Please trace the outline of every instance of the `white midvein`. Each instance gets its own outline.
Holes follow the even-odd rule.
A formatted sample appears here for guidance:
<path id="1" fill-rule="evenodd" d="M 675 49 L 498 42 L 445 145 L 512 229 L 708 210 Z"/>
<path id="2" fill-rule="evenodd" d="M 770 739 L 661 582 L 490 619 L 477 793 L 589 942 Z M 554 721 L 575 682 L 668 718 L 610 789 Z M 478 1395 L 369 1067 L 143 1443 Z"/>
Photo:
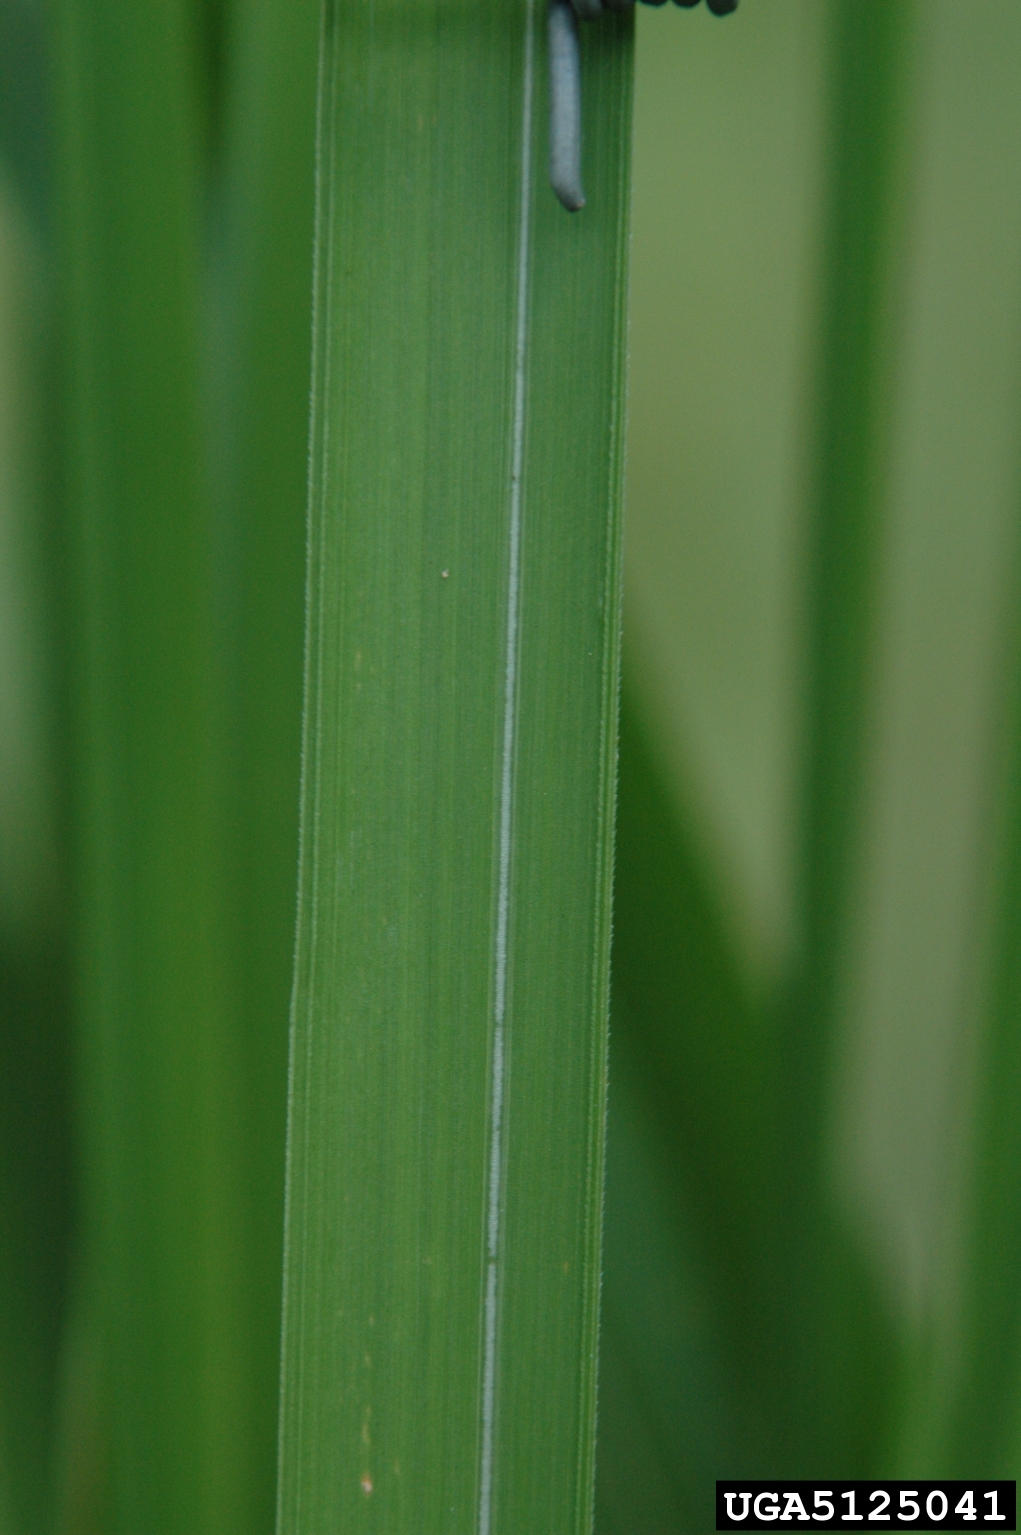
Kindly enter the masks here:
<path id="1" fill-rule="evenodd" d="M 483 1345 L 481 1455 L 477 1535 L 491 1535 L 496 1393 L 497 1329 L 503 1205 L 501 1195 L 505 1077 L 505 1028 L 512 849 L 514 761 L 516 734 L 523 464 L 525 429 L 528 290 L 531 197 L 532 109 L 534 81 L 534 0 L 527 0 L 524 56 L 513 416 L 512 436 L 503 728 L 500 794 L 500 830 L 494 976 L 494 1031 L 489 1089 L 490 1136 Z"/>

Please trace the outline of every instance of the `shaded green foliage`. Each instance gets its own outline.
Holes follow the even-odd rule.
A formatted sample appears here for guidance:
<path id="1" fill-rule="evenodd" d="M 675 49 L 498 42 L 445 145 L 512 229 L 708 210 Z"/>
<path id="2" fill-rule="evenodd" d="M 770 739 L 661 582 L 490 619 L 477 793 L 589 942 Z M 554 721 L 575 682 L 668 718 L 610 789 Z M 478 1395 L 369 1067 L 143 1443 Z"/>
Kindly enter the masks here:
<path id="1" fill-rule="evenodd" d="M 993 602 L 975 599 L 997 494 L 1014 550 L 1017 480 L 1019 312 L 1015 95 L 1021 33 L 1006 0 L 988 0 L 974 47 L 958 0 L 746 0 L 736 18 L 654 14 L 686 48 L 676 80 L 640 57 L 639 91 L 658 92 L 670 131 L 636 238 L 631 653 L 622 700 L 596 1526 L 604 1535 L 710 1530 L 712 1479 L 726 1474 L 1016 1474 L 1020 1449 L 1017 553 Z M 0 0 L 0 220 L 26 218 L 39 279 L 0 278 L 33 318 L 0 361 L 0 512 L 34 525 L 44 619 L 36 686 L 48 718 L 55 859 L 40 920 L 0 901 L 0 1535 L 271 1529 L 275 1481 L 286 1037 L 296 882 L 311 278 L 313 138 L 318 4 L 59 2 L 49 20 L 34 0 Z M 327 1122 L 346 1093 L 336 1155 L 377 1158 L 360 1195 L 365 1236 L 322 1269 L 374 1303 L 373 1322 L 307 1333 L 314 1365 L 349 1351 L 333 1466 L 351 1522 L 445 1530 L 447 1495 L 475 1525 L 486 1043 L 465 1025 L 468 995 L 485 1015 L 490 977 L 463 958 L 488 931 L 498 699 L 502 503 L 485 489 L 505 472 L 513 290 L 518 86 L 508 4 L 476 14 L 465 4 L 375 9 L 390 49 L 383 118 L 365 116 L 370 71 L 350 70 L 340 96 L 342 260 L 328 335 L 384 361 L 378 396 L 352 373 L 335 413 L 367 487 L 328 577 L 349 603 L 337 634 L 371 633 L 375 715 L 336 678 L 351 780 L 386 834 L 387 860 L 359 864 L 333 936 L 374 979 L 358 993 L 368 1013 L 404 1010 L 403 1054 L 374 1043 L 305 1084 Z M 540 343 L 529 441 L 521 764 L 511 1165 L 513 1250 L 500 1448 L 506 1530 L 585 1527 L 593 1356 L 542 1399 L 556 1334 L 592 1335 L 591 1283 L 542 1305 L 544 1262 L 594 1263 L 596 1199 L 599 1150 L 564 1102 L 598 1102 L 602 1069 L 566 1038 L 575 998 L 603 951 L 569 964 L 565 914 L 605 897 L 606 737 L 599 799 L 579 766 L 590 706 L 612 719 L 614 625 L 593 595 L 607 576 L 590 437 L 606 438 L 621 162 L 602 92 L 624 102 L 613 28 L 585 27 L 588 210 L 573 223 L 546 194 L 540 28 L 531 326 Z M 930 548 L 958 568 L 963 620 L 996 659 L 978 685 L 954 648 L 906 730 L 984 690 L 971 780 L 937 732 L 924 767 L 890 764 L 894 677 L 919 630 Z M 761 713 L 785 731 L 783 869 L 765 881 L 742 845 L 769 795 L 738 803 L 726 756 L 745 749 L 727 673 L 763 644 L 754 595 L 773 581 L 795 638 Z M 919 973 L 952 976 L 953 1091 L 920 1101 L 952 1151 L 912 1173 L 911 1087 L 942 1049 Z M 886 859 L 897 900 L 935 908 L 946 897 L 910 840 L 972 841 L 953 928 L 903 924 L 876 868 Z M 912 496 L 932 522 L 919 570 L 897 565 Z M 8 451 L 11 392 L 48 422 Z M 375 504 L 412 505 L 422 485 L 427 512 L 411 534 Z M 386 958 L 391 906 L 419 980 Z M 386 585 L 401 616 L 393 627 L 357 604 Z M 354 1477 L 369 1402 L 373 1495 Z M 757 542 L 768 519 L 794 528 L 775 560 Z M 29 494 L 7 478 L 19 456 L 44 463 Z M 388 1453 L 413 1491 L 384 1500 Z M 583 1471 L 567 1494 L 549 1466 L 576 1457 Z M 51 329 L 58 330 L 65 388 L 52 388 Z M 792 262 L 787 287 L 769 283 L 781 248 Z M 408 1470 L 415 1441 L 442 1472 Z M 647 187 L 652 150 L 640 136 L 637 180 Z M 0 652 L 6 706 L 17 646 Z M 557 1175 L 559 1215 L 535 1197 Z M 795 465 L 779 492 L 780 434 Z M 384 1315 L 391 1347 L 367 1342 Z"/>

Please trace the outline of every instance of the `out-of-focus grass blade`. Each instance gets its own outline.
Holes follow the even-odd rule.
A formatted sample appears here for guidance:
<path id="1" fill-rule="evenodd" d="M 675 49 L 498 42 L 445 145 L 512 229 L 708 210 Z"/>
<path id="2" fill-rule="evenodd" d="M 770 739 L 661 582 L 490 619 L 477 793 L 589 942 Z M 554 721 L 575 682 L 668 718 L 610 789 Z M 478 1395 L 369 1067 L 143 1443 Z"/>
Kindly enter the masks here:
<path id="1" fill-rule="evenodd" d="M 1021 1130 L 1021 812 L 1021 691 L 1015 678 L 1014 723 L 1009 750 L 1003 852 L 999 864 L 999 884 L 991 915 L 991 973 L 987 1014 L 981 1034 L 972 1199 L 966 1225 L 965 1282 L 958 1323 L 959 1377 L 950 1399 L 944 1442 L 938 1445 L 939 1464 L 949 1466 L 946 1474 L 991 1477 L 1017 1475 L 1017 1446 L 1010 1441 L 1021 1394 Z"/>
<path id="2" fill-rule="evenodd" d="M 111 1412 L 114 1529 L 125 1531 L 248 1531 L 245 1459 L 236 1443 L 247 1417 L 244 1321 L 232 1294 L 241 1250 L 238 1079 L 223 963 L 222 852 L 217 833 L 212 634 L 212 529 L 205 489 L 199 357 L 198 119 L 191 35 L 183 6 L 154 0 L 65 1 L 56 7 L 56 107 L 70 368 L 68 393 L 77 641 L 76 703 L 80 882 L 78 970 L 86 1195 L 85 1258 Z"/>
<path id="3" fill-rule="evenodd" d="M 894 0 L 880 7 L 843 0 L 834 9 L 830 180 L 824 254 L 817 421 L 811 494 L 809 622 L 808 647 L 809 758 L 806 791 L 804 919 L 816 1012 L 807 1028 L 822 1040 L 853 889 L 853 851 L 861 816 L 862 778 L 875 633 L 876 588 L 880 573 L 879 542 L 888 485 L 892 392 L 896 354 L 895 300 L 901 296 L 910 157 L 905 148 L 914 0 Z M 815 1071 L 818 1045 L 809 1054 Z"/>
<path id="4" fill-rule="evenodd" d="M 236 1291 L 238 1305 L 247 1308 L 248 1370 L 245 1398 L 249 1429 L 237 1449 L 249 1455 L 250 1530 L 269 1528 L 275 1513 L 287 1063 L 287 1022 L 293 967 L 297 858 L 311 321 L 314 139 L 320 4 L 316 0 L 262 0 L 236 7 L 227 73 L 221 231 L 214 287 L 225 310 L 221 468 L 224 557 L 218 584 L 223 594 L 224 711 L 230 797 L 230 904 L 235 988 L 241 1020 L 240 1068 L 245 1116 L 246 1254 Z"/>
<path id="5" fill-rule="evenodd" d="M 52 286 L 41 273 L 41 229 L 32 227 L 12 187 L 32 180 L 33 156 L 28 133 L 14 133 L 8 114 L 30 120 L 33 87 L 39 87 L 39 31 L 20 17 L 0 18 L 0 51 L 11 49 L 0 70 L 23 70 L 22 90 L 11 89 L 0 111 L 0 820 L 0 1531 L 27 1535 L 48 1525 L 51 1513 L 51 1451 L 57 1416 L 61 1329 L 66 1313 L 74 1212 L 70 1113 L 71 1063 L 67 829 L 60 777 L 66 746 L 66 696 L 60 659 L 63 559 L 56 490 L 59 478 L 45 411 L 55 374 Z"/>
<path id="6" fill-rule="evenodd" d="M 913 221 L 912 281 L 905 319 L 905 375 L 897 445 L 903 501 L 893 569 L 901 675 L 886 682 L 887 710 L 906 718 L 891 754 L 903 780 L 880 828 L 900 856 L 897 883 L 886 873 L 887 905 L 907 908 L 883 943 L 896 954 L 882 972 L 885 1009 L 874 1026 L 893 1036 L 870 1065 L 891 1123 L 879 1125 L 872 1157 L 888 1226 L 908 1226 L 901 1264 L 908 1274 L 916 1370 L 908 1386 L 897 1454 L 905 1475 L 1014 1476 L 1019 1462 L 1012 1420 L 1021 1401 L 1019 1306 L 1018 934 L 1019 930 L 1018 451 L 1021 440 L 1021 102 L 1016 87 L 1021 55 L 1021 15 L 1010 0 L 994 0 L 976 17 L 947 0 L 923 8 L 925 49 L 919 88 L 918 195 Z"/>
<path id="7" fill-rule="evenodd" d="M 629 1015 L 618 990 L 614 987 L 610 1054 L 611 1072 L 601 1336 L 596 1525 L 599 1534 L 712 1529 L 714 1478 L 745 1467 L 751 1415 L 746 1370 L 728 1326 L 727 1308 L 714 1291 L 702 1233 L 678 1187 L 677 1122 L 666 1124 L 651 1108 L 647 1082 L 640 1080 L 643 1061 L 628 1036 Z"/>
<path id="8" fill-rule="evenodd" d="M 0 162 L 4 174 L 10 178 L 19 201 L 30 216 L 39 236 L 48 237 L 51 232 L 51 141 L 48 117 L 49 95 L 48 89 L 47 20 L 44 6 L 7 2 L 0 6 Z"/>
<path id="9" fill-rule="evenodd" d="M 798 485 L 800 376 L 815 239 L 824 39 L 815 8 L 748 6 L 722 24 L 703 11 L 640 10 L 628 531 L 630 624 L 626 621 L 614 934 L 605 1262 L 596 1527 L 644 1534 L 714 1528 L 713 1478 L 774 1472 L 785 1413 L 771 1380 L 777 1322 L 763 1247 L 777 1208 L 774 985 L 788 922 L 774 835 L 759 836 L 779 796 L 775 720 L 792 694 L 784 669 L 794 585 L 785 573 L 795 546 L 790 509 Z M 757 847 L 743 859 L 749 828 Z"/>
<path id="10" fill-rule="evenodd" d="M 802 809 L 806 870 L 800 903 L 808 972 L 756 1006 L 733 955 L 712 873 L 699 867 L 698 846 L 638 729 L 623 723 L 614 974 L 625 1006 L 615 1039 L 629 1079 L 646 1084 L 646 1136 L 656 1135 L 656 1182 L 672 1194 L 675 1246 L 711 1282 L 715 1305 L 681 1335 L 726 1405 L 712 1458 L 742 1474 L 870 1466 L 890 1411 L 891 1328 L 873 1274 L 831 1210 L 824 1158 L 830 1045 L 834 1032 L 834 978 L 848 919 L 862 763 L 861 738 L 868 711 L 878 531 L 885 493 L 889 378 L 895 342 L 890 309 L 900 269 L 911 10 L 898 2 L 888 7 L 834 6 L 823 274 L 810 533 L 813 540 L 808 647 L 810 763 Z M 693 1527 L 710 1529 L 711 1509 L 695 1505 L 699 1481 L 718 1473 L 697 1464 L 697 1435 L 669 1445 L 676 1497 L 686 1499 Z M 633 1237 L 621 1239 L 619 1264 L 637 1286 L 662 1287 L 671 1276 L 652 1262 L 641 1276 Z M 608 1226 L 607 1313 L 612 1316 L 615 1250 Z M 667 1348 L 668 1329 L 657 1323 L 665 1357 L 681 1368 L 680 1344 Z M 629 1357 L 639 1375 L 644 1342 L 637 1326 Z M 653 1356 L 645 1389 L 663 1398 Z M 643 1314 L 632 1289 L 630 1313 Z"/>
<path id="11" fill-rule="evenodd" d="M 812 396 L 804 376 L 814 337 L 822 173 L 828 122 L 826 93 L 831 7 L 816 0 L 753 1 L 721 21 L 699 6 L 689 11 L 641 6 L 637 15 L 634 224 L 627 501 L 625 650 L 636 698 L 655 725 L 671 787 L 706 856 L 737 951 L 760 991 L 777 977 L 794 944 L 791 832 L 800 702 L 794 676 L 802 560 L 805 415 Z"/>
<path id="12" fill-rule="evenodd" d="M 720 915 L 719 898 L 668 794 L 632 694 L 626 692 L 621 724 L 620 783 L 613 958 L 614 987 L 625 1003 L 615 1046 L 643 1081 L 647 1114 L 657 1128 L 662 1178 L 675 1183 L 675 1215 L 687 1205 L 685 1216 L 698 1230 L 728 1332 L 740 1340 L 746 1383 L 762 1385 L 760 1351 L 763 1340 L 761 1273 L 750 1255 L 763 1251 L 765 1229 L 774 1217 L 774 1093 L 771 1040 L 761 1008 L 755 1006 Z"/>
<path id="13" fill-rule="evenodd" d="M 61 1330 L 65 1321 L 70 1264 L 71 1211 L 67 938 L 59 923 L 48 923 L 27 942 L 8 932 L 0 933 L 0 1370 L 0 1527 L 6 1535 L 29 1535 L 47 1524 L 51 1516 L 53 1440 L 57 1418 Z"/>
<path id="14" fill-rule="evenodd" d="M 713 1528 L 712 1486 L 716 1476 L 765 1473 L 775 1449 L 776 1411 L 769 1379 L 773 1321 L 763 1255 L 776 1207 L 774 1042 L 763 1005 L 755 1002 L 722 917 L 722 901 L 673 797 L 633 688 L 626 688 L 622 709 L 613 960 L 614 989 L 608 1158 L 604 1311 L 608 1342 L 601 1364 L 597 1520 L 600 1531 Z"/>
<path id="15" fill-rule="evenodd" d="M 909 123 L 914 0 L 875 5 L 843 0 L 834 9 L 828 208 L 824 230 L 817 408 L 810 495 L 808 625 L 806 638 L 807 772 L 803 802 L 801 920 L 805 953 L 803 978 L 797 983 L 781 1024 L 781 1211 L 774 1254 L 775 1299 L 780 1317 L 778 1371 L 788 1376 L 788 1468 L 852 1475 L 874 1467 L 889 1408 L 892 1339 L 877 1288 L 828 1207 L 827 1129 L 839 974 L 852 918 L 867 733 L 871 714 L 881 527 L 889 490 L 890 416 L 898 334 L 895 317 L 902 276 L 911 163 L 906 129 Z"/>
<path id="16" fill-rule="evenodd" d="M 610 17 L 584 32 L 587 209 L 573 217 L 561 210 L 547 184 L 545 18 L 537 0 L 505 0 L 489 7 L 326 5 L 319 139 L 319 222 L 302 848 L 289 1155 L 280 1531 L 586 1531 L 591 1515 L 618 622 L 621 405 L 631 51 L 629 18 Z"/>

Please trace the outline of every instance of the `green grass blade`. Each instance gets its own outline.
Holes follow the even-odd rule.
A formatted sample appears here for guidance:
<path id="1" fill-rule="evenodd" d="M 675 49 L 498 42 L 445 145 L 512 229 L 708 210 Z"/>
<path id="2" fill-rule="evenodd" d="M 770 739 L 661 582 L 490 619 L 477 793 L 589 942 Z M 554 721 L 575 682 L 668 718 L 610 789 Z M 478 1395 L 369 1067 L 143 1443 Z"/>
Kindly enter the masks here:
<path id="1" fill-rule="evenodd" d="M 319 0 L 264 0 L 236 7 L 228 66 L 220 245 L 214 283 L 224 307 L 222 480 L 223 626 L 224 717 L 228 720 L 230 927 L 235 990 L 242 1024 L 240 1066 L 245 1109 L 246 1253 L 235 1304 L 246 1311 L 250 1372 L 245 1393 L 248 1427 L 236 1450 L 248 1456 L 249 1530 L 268 1529 L 275 1515 L 287 1065 L 287 1021 L 293 973 L 302 687 L 313 231 L 315 110 L 319 25 Z"/>
<path id="2" fill-rule="evenodd" d="M 711 1491 L 716 1476 L 766 1474 L 775 1463 L 777 1435 L 785 1416 L 771 1377 L 775 1343 L 766 1257 L 777 1208 L 775 1042 L 768 1008 L 755 999 L 723 916 L 723 900 L 671 788 L 632 679 L 622 706 L 613 957 L 614 986 L 603 1309 L 606 1342 L 601 1361 L 597 1512 L 598 1530 L 713 1529 Z"/>
<path id="3" fill-rule="evenodd" d="M 912 469 L 917 478 L 915 543 L 940 620 L 926 637 L 940 691 L 933 698 L 922 682 L 914 732 L 931 743 L 934 732 L 921 710 L 928 708 L 941 734 L 937 786 L 947 796 L 928 812 L 941 820 L 935 846 L 947 861 L 942 886 L 953 891 L 953 866 L 942 851 L 963 833 L 974 846 L 956 922 L 960 980 L 952 995 L 956 1038 L 948 1068 L 959 1171 L 947 1181 L 938 1152 L 930 1151 L 931 1181 L 951 1182 L 941 1229 L 930 1239 L 932 1275 L 901 1450 L 904 1465 L 926 1464 L 947 1475 L 1016 1476 L 1021 1448 L 1016 1439 L 1021 1403 L 1021 1250 L 1021 1115 L 1017 1104 L 1021 1046 L 1018 940 L 1021 905 L 1021 673 L 1018 446 L 1021 439 L 1018 386 L 1021 328 L 1021 184 L 1004 169 L 1016 168 L 1021 112 L 1016 83 L 1021 56 L 1021 14 L 1000 0 L 979 31 L 952 5 L 930 12 L 923 122 L 917 313 L 912 316 Z M 907 1042 L 919 1054 L 939 1027 L 930 1004 L 920 1009 Z M 961 743 L 975 762 L 967 776 L 952 756 Z M 943 871 L 931 861 L 919 873 L 930 883 Z M 934 904 L 927 890 L 917 903 L 926 913 Z M 938 1101 L 938 1076 L 926 1096 Z"/>
<path id="4" fill-rule="evenodd" d="M 639 10 L 627 546 L 629 560 L 615 893 L 606 1223 L 596 1523 L 599 1531 L 711 1531 L 713 1478 L 775 1472 L 787 1413 L 771 1379 L 777 1319 L 762 1250 L 777 1208 L 774 990 L 789 929 L 786 775 L 793 708 L 788 639 L 798 585 L 795 503 L 801 475 L 802 360 L 814 305 L 805 279 L 815 264 L 827 8 L 809 4 L 746 5 L 722 24 L 700 8 L 680 18 L 673 8 Z"/>
<path id="5" fill-rule="evenodd" d="M 748 1392 L 742 1392 L 742 1360 L 735 1347 L 725 1300 L 715 1292 L 703 1234 L 678 1188 L 676 1145 L 653 1104 L 639 1053 L 627 1040 L 630 1017 L 614 987 L 612 1012 L 605 1227 L 605 1262 L 601 1311 L 596 1527 L 599 1534 L 713 1529 L 712 1497 L 716 1477 L 746 1471 Z"/>
<path id="6" fill-rule="evenodd" d="M 613 18 L 585 32 L 587 210 L 569 217 L 546 185 L 545 19 L 536 0 L 487 7 L 326 5 L 319 135 L 319 222 L 302 849 L 292 1063 L 281 1457 L 281 1534 L 342 1528 L 408 1533 L 588 1528 L 591 1508 L 617 653 L 623 313 L 631 58 L 629 21 Z"/>
<path id="7" fill-rule="evenodd" d="M 0 1529 L 13 1535 L 44 1528 L 51 1517 L 53 1447 L 57 1417 L 61 1330 L 65 1321 L 71 1250 L 70 1055 L 66 933 L 49 921 L 43 931 L 19 942 L 8 932 L 0 934 L 0 1365 Z"/>
<path id="8" fill-rule="evenodd" d="M 647 1122 L 655 1126 L 661 1179 L 674 1187 L 675 1209 L 696 1227 L 712 1277 L 714 1296 L 746 1368 L 745 1389 L 763 1389 L 762 1271 L 752 1255 L 761 1255 L 775 1210 L 775 1089 L 772 1042 L 761 1005 L 755 1006 L 720 913 L 720 899 L 673 804 L 633 694 L 626 691 L 622 714 L 620 784 L 613 955 L 614 988 L 626 1004 L 614 1046 L 644 1083 Z"/>
<path id="9" fill-rule="evenodd" d="M 788 1008 L 781 1039 L 783 1212 L 776 1261 L 777 1304 L 785 1315 L 782 1367 L 789 1360 L 790 1448 L 793 1464 L 824 1470 L 838 1454 L 844 1475 L 863 1474 L 882 1437 L 889 1396 L 890 1331 L 878 1293 L 828 1206 L 827 1133 L 838 982 L 858 873 L 856 852 L 862 824 L 865 745 L 871 716 L 882 519 L 889 494 L 890 421 L 897 335 L 893 318 L 903 272 L 903 225 L 910 183 L 908 137 L 914 8 L 911 0 L 869 6 L 846 0 L 835 9 L 828 208 L 824 233 L 818 410 L 812 470 L 807 650 L 807 770 L 802 815 L 804 973 Z"/>
<path id="10" fill-rule="evenodd" d="M 826 105 L 830 142 L 823 229 L 825 244 L 813 468 L 810 735 L 813 754 L 803 806 L 806 874 L 802 918 L 810 956 L 808 979 L 753 1007 L 723 922 L 719 870 L 699 868 L 697 810 L 679 815 L 643 740 L 623 729 L 614 980 L 626 1005 L 616 1037 L 632 1076 L 646 1084 L 643 1136 L 655 1145 L 655 1182 L 670 1192 L 676 1247 L 712 1278 L 713 1325 L 681 1338 L 691 1352 L 715 1330 L 713 1377 L 718 1397 L 737 1363 L 746 1398 L 723 1413 L 728 1432 L 711 1453 L 752 1472 L 814 1463 L 820 1443 L 844 1466 L 861 1465 L 882 1435 L 890 1394 L 891 1329 L 873 1276 L 830 1210 L 823 1169 L 830 1045 L 834 1035 L 833 977 L 846 931 L 862 772 L 861 741 L 868 707 L 879 522 L 886 490 L 886 410 L 893 343 L 889 309 L 899 276 L 909 18 L 906 7 L 829 7 L 832 62 Z M 773 489 L 731 473 L 732 445 L 706 412 L 708 461 L 675 468 L 681 487 L 664 485 L 656 443 L 646 440 L 642 488 L 678 508 L 672 529 L 662 508 L 663 537 L 715 538 L 684 505 L 687 496 L 711 504 L 744 488 L 739 516 L 751 526 Z M 746 111 L 749 91 L 771 154 L 793 108 L 811 120 L 806 104 L 779 84 L 779 61 L 751 53 L 740 13 L 726 43 L 714 41 L 706 66 L 721 92 L 720 111 Z M 711 631 L 696 647 L 727 649 L 745 615 L 714 615 L 724 580 L 721 553 L 696 547 L 694 560 L 716 577 L 698 606 Z M 690 738 L 700 673 L 683 654 L 656 660 L 683 673 L 681 717 Z M 735 185 L 716 181 L 701 193 L 731 239 Z M 664 1274 L 640 1275 L 634 1234 L 618 1239 L 633 1286 L 663 1286 Z M 667 407 L 645 390 L 646 415 L 659 411 L 662 433 L 678 403 L 700 386 L 694 369 Z M 670 586 L 648 564 L 635 609 L 669 601 Z M 712 312 L 722 326 L 743 310 L 754 273 Z M 793 321 L 798 314 L 789 290 L 777 282 L 768 296 Z M 770 454 L 785 413 L 778 408 L 756 458 Z M 746 407 L 741 413 L 745 453 L 759 418 Z M 786 10 L 790 47 L 805 46 L 794 12 Z M 653 613 L 648 633 L 670 633 L 671 618 Z M 693 1527 L 709 1528 L 710 1511 L 690 1504 Z M 690 1465 L 679 1445 L 668 1446 L 675 1468 Z M 762 84 L 757 66 L 776 70 L 774 89 Z M 741 181 L 741 218 L 756 201 Z M 750 342 L 740 361 L 763 366 Z M 706 344 L 701 368 L 716 366 L 715 352 Z M 740 389 L 717 387 L 721 398 L 741 398 Z M 610 1295 L 614 1247 L 608 1247 L 607 1290 Z M 636 698 L 656 695 L 637 678 Z M 789 209 L 800 203 L 783 183 Z M 783 249 L 804 260 L 795 241 Z M 728 246 L 711 251 L 726 264 Z"/>
<path id="11" fill-rule="evenodd" d="M 1017 1468 L 1016 1449 L 1010 1442 L 1021 1384 L 1021 1315 L 1018 1278 L 1021 1267 L 1021 1120 L 1017 1095 L 1021 1061 L 1019 924 L 1021 920 L 1021 817 L 1018 799 L 1021 765 L 1021 697 L 1015 680 L 1014 727 L 1008 755 L 1005 831 L 991 926 L 991 971 L 988 1006 L 981 1037 L 971 1208 L 968 1212 L 964 1288 L 956 1323 L 960 1352 L 959 1378 L 951 1397 L 940 1463 L 949 1465 L 948 1473 L 992 1477 L 1014 1475 Z"/>
<path id="12" fill-rule="evenodd" d="M 834 975 L 853 891 L 853 849 L 860 824 L 865 729 L 869 714 L 882 515 L 887 497 L 895 336 L 891 322 L 903 272 L 903 232 L 910 161 L 905 151 L 913 0 L 862 6 L 846 0 L 835 11 L 829 211 L 825 236 L 817 438 L 812 493 L 809 676 L 809 757 L 806 801 L 804 918 L 814 994 L 823 1008 L 830 1008 Z"/>
<path id="13" fill-rule="evenodd" d="M 244 1460 L 236 1454 L 236 1427 L 244 1421 L 244 1337 L 231 1292 L 239 1254 L 236 1072 L 223 961 L 221 856 L 216 827 L 216 754 L 211 673 L 212 543 L 201 419 L 197 110 L 186 11 L 174 4 L 67 0 L 56 11 L 56 87 L 70 366 L 69 419 L 78 656 L 76 683 L 80 881 L 79 937 L 83 1133 L 86 1175 L 85 1256 L 111 1410 L 114 1529 L 219 1533 L 245 1528 Z"/>
<path id="14" fill-rule="evenodd" d="M 12 194 L 11 181 L 32 166 L 4 119 L 12 103 L 0 108 L 0 1531 L 27 1535 L 48 1525 L 51 1509 L 51 1458 L 58 1403 L 61 1329 L 66 1315 L 75 1213 L 73 1153 L 70 1118 L 73 1066 L 70 1002 L 67 829 L 61 777 L 67 746 L 66 691 L 61 663 L 63 546 L 52 441 L 43 412 L 55 368 L 52 285 L 41 279 L 39 235 Z M 38 30 L 0 21 L 0 53 L 6 48 L 0 96 L 16 78 L 38 86 Z"/>

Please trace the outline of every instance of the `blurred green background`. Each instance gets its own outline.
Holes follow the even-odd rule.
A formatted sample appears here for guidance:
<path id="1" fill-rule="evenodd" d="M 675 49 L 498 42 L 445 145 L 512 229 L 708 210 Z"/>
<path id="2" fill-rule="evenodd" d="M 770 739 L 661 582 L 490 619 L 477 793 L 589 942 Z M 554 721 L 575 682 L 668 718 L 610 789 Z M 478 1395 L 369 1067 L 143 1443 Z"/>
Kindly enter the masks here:
<path id="1" fill-rule="evenodd" d="M 714 1477 L 732 1475 L 1016 1476 L 1021 1446 L 1021 551 L 1021 8 L 1012 0 L 745 0 L 736 18 L 641 9 L 637 46 L 625 635 L 597 1505 L 600 1535 L 710 1530 Z M 83 908 L 91 878 L 81 769 L 90 727 L 78 660 L 90 632 L 76 573 L 86 541 L 74 521 L 74 394 L 69 392 L 69 113 L 76 6 L 0 0 L 0 1535 L 112 1531 L 110 1465 L 124 1407 L 116 1330 L 127 1279 L 101 1244 L 102 1219 L 104 1046 L 89 1033 Z M 194 538 L 208 546 L 214 618 L 193 644 L 211 707 L 230 721 L 205 806 L 225 901 L 221 986 L 233 1018 L 207 1080 L 233 1083 L 213 1152 L 209 1264 L 234 1336 L 221 1358 L 223 1418 L 207 1435 L 233 1434 L 223 1528 L 272 1528 L 286 1042 L 296 858 L 316 5 L 197 0 L 171 42 L 195 107 L 179 138 L 191 210 L 196 352 L 179 363 L 202 378 Z M 172 1391 L 174 1339 L 154 1342 Z"/>

